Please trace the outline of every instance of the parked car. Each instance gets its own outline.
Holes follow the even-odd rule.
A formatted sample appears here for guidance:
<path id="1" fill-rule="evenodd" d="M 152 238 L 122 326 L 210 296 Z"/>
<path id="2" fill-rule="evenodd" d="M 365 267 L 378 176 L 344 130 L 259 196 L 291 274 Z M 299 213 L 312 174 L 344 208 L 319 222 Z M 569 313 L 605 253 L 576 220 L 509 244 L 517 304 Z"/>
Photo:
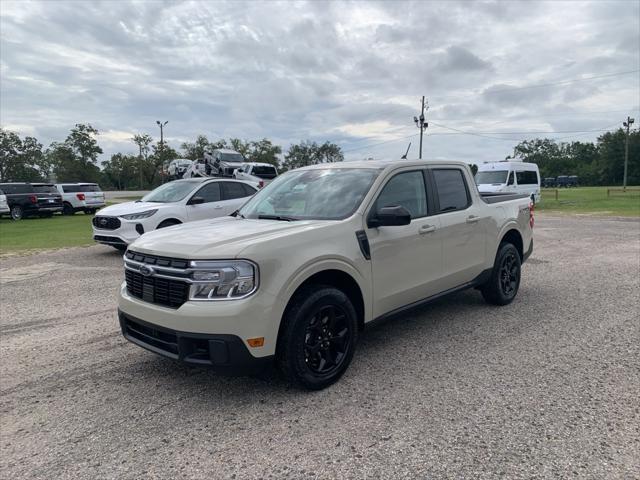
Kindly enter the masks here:
<path id="1" fill-rule="evenodd" d="M 527 194 L 535 204 L 540 200 L 540 177 L 537 164 L 524 162 L 511 162 L 503 161 L 497 162 L 487 163 L 480 165 L 476 174 L 475 179 L 478 188 L 481 193 L 508 193 Z"/>
<path id="2" fill-rule="evenodd" d="M 62 196 L 63 204 L 63 214 L 67 215 L 71 215 L 77 212 L 82 211 L 88 214 L 94 214 L 99 209 L 105 206 L 105 196 L 98 184 L 92 183 L 64 183 L 62 184 L 56 184 L 55 187 Z"/>
<path id="3" fill-rule="evenodd" d="M 578 185 L 578 176 L 572 175 L 573 176 L 568 176 L 567 183 L 567 187 L 577 187 Z"/>
<path id="4" fill-rule="evenodd" d="M 14 220 L 20 220 L 28 216 L 50 217 L 57 212 L 61 212 L 63 207 L 62 202 L 62 198 L 55 188 L 53 184 L 43 183 L 24 183 L 17 182 L 13 183 L 4 183 L 0 184 L 0 189 L 4 192 L 10 211 L 11 218 Z"/>
<path id="5" fill-rule="evenodd" d="M 189 159 L 175 159 L 170 162 L 167 169 L 167 173 L 170 180 L 178 179 L 183 178 L 183 176 L 187 170 L 191 165 L 193 161 Z"/>
<path id="6" fill-rule="evenodd" d="M 556 186 L 560 188 L 561 187 L 568 187 L 569 185 L 569 177 L 565 175 L 561 175 L 556 178 Z"/>
<path id="7" fill-rule="evenodd" d="M 553 177 L 547 177 L 543 179 L 543 185 L 541 185 L 545 188 L 555 188 L 556 186 L 556 179 Z"/>
<path id="8" fill-rule="evenodd" d="M 241 153 L 228 149 L 217 149 L 210 153 L 205 153 L 204 157 L 206 164 L 206 171 L 207 175 L 213 175 L 227 177 L 232 177 L 234 172 L 245 160 Z"/>
<path id="9" fill-rule="evenodd" d="M 239 166 L 233 173 L 233 178 L 241 180 L 247 181 L 261 188 L 268 184 L 279 175 L 278 174 L 276 167 L 268 163 L 246 162 Z"/>
<path id="10" fill-rule="evenodd" d="M 521 265 L 533 251 L 533 215 L 529 195 L 480 196 L 466 163 L 449 161 L 337 162 L 287 171 L 249 200 L 235 215 L 146 234 L 131 244 L 125 256 L 125 280 L 119 292 L 119 317 L 123 335 L 132 342 L 155 353 L 192 365 L 208 366 L 225 373 L 255 373 L 274 360 L 289 381 L 309 389 L 321 389 L 338 380 L 351 362 L 360 332 L 373 323 L 458 290 L 477 287 L 489 304 L 506 305 L 513 301 L 520 285 Z"/>
<path id="11" fill-rule="evenodd" d="M 147 232 L 192 221 L 208 219 L 229 215 L 236 210 L 252 195 L 257 191 L 256 187 L 242 181 L 204 178 L 194 178 L 173 181 L 160 186 L 146 195 L 140 200 L 112 205 L 100 210 L 93 220 L 93 237 L 96 242 L 124 250 L 128 244 Z"/>
<path id="12" fill-rule="evenodd" d="M 2 190 L 0 190 L 0 217 L 1 215 L 10 213 L 10 209 L 9 209 L 6 196 Z"/>

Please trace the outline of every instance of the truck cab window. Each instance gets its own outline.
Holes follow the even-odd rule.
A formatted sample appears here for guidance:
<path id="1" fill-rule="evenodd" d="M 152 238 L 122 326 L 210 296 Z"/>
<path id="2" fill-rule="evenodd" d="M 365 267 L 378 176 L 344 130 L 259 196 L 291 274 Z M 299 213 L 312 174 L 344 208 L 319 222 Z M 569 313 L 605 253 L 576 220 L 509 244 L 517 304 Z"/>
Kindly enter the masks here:
<path id="1" fill-rule="evenodd" d="M 422 170 L 401 173 L 395 176 L 385 185 L 376 202 L 375 209 L 377 211 L 383 207 L 392 206 L 402 206 L 411 214 L 411 218 L 418 218 L 426 216 L 427 212 L 426 192 Z"/>
<path id="2" fill-rule="evenodd" d="M 432 169 L 434 182 L 435 182 L 439 204 L 439 212 L 445 212 L 465 209 L 470 205 L 470 200 L 463 174 L 461 170 L 457 169 Z"/>

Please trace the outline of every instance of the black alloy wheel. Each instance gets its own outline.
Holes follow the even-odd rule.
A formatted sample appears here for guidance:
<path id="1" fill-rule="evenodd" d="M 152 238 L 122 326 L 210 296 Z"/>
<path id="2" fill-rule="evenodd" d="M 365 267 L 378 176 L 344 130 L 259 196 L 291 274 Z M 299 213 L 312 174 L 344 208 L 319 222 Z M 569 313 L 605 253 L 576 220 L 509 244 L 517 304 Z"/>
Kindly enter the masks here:
<path id="1" fill-rule="evenodd" d="M 309 369 L 316 374 L 330 374 L 340 368 L 348 353 L 350 345 L 351 334 L 346 312 L 339 305 L 324 305 L 311 318 L 306 329 L 304 344 L 305 361 Z"/>
<path id="2" fill-rule="evenodd" d="M 11 207 L 10 212 L 11 218 L 15 221 L 21 220 L 24 216 L 24 212 L 23 208 L 19 205 L 15 205 Z"/>
<path id="3" fill-rule="evenodd" d="M 500 270 L 500 283 L 502 291 L 505 297 L 509 297 L 513 296 L 518 285 L 520 274 L 520 267 L 519 263 L 516 259 L 516 254 L 510 251 L 508 254 L 503 257 Z"/>

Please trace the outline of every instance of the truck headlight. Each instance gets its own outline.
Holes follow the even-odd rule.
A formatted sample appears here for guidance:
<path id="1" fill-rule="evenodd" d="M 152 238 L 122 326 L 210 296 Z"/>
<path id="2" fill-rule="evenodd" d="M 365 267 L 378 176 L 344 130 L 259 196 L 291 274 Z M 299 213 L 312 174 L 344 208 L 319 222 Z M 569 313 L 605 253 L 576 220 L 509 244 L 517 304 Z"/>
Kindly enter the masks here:
<path id="1" fill-rule="evenodd" d="M 120 217 L 127 220 L 135 220 L 147 218 L 153 215 L 157 212 L 157 209 L 151 209 L 153 210 L 149 210 L 142 212 L 130 214 L 122 215 Z"/>
<path id="2" fill-rule="evenodd" d="M 230 260 L 228 261 L 191 261 L 189 266 L 192 270 L 191 277 L 192 282 L 189 294 L 189 300 L 206 301 L 243 298 L 255 292 L 258 286 L 258 267 L 254 263 L 244 260 Z"/>

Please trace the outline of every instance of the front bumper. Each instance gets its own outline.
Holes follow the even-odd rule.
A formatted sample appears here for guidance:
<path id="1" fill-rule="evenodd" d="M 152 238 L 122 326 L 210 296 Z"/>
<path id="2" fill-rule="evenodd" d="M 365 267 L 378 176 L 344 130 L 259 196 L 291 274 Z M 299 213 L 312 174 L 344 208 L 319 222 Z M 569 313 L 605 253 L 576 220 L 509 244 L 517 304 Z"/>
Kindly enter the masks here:
<path id="1" fill-rule="evenodd" d="M 247 375 L 259 373 L 272 362 L 274 356 L 255 357 L 251 354 L 240 337 L 227 334 L 208 334 L 183 332 L 162 327 L 149 323 L 127 314 L 119 310 L 119 321 L 123 335 L 126 339 L 139 346 L 155 353 L 189 365 L 209 367 L 219 373 L 229 375 Z"/>
<path id="2" fill-rule="evenodd" d="M 103 229 L 92 226 L 94 240 L 98 243 L 109 245 L 128 245 L 140 237 L 141 235 L 136 229 L 136 224 L 141 222 L 121 220 L 121 226 L 116 229 Z M 142 227 L 146 233 L 148 227 L 144 224 Z"/>

